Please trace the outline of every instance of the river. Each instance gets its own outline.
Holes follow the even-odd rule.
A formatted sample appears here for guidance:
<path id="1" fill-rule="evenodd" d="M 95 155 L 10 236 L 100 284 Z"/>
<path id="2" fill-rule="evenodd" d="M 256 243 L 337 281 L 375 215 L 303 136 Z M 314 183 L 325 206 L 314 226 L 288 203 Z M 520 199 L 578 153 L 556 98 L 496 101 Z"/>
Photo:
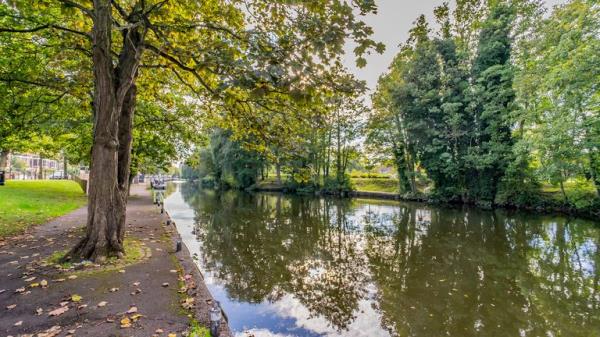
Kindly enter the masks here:
<path id="1" fill-rule="evenodd" d="M 520 212 L 490 211 L 468 208 L 449 208 L 424 204 L 374 200 L 306 197 L 264 193 L 251 194 L 237 191 L 219 192 L 200 189 L 189 183 L 172 185 L 165 205 L 204 276 L 208 288 L 227 314 L 230 327 L 237 336 L 349 336 L 456 337 L 487 336 L 600 337 L 600 224 L 581 219 Z"/>

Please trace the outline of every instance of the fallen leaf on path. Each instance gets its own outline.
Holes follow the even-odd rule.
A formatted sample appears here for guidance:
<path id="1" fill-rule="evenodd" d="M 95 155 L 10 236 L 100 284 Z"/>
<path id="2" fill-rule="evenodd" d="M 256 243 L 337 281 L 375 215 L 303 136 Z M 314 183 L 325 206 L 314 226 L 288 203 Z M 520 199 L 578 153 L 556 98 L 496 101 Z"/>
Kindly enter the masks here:
<path id="1" fill-rule="evenodd" d="M 21 326 L 23 323 L 23 321 L 19 321 L 15 323 L 14 326 Z"/>
<path id="2" fill-rule="evenodd" d="M 98 307 L 102 307 L 106 306 L 107 302 L 106 301 L 102 301 L 97 304 Z"/>
<path id="3" fill-rule="evenodd" d="M 16 288 L 15 293 L 21 293 L 25 292 L 25 287 L 22 287 L 17 289 Z"/>
<path id="4" fill-rule="evenodd" d="M 167 336 L 170 337 L 176 337 L 178 336 L 174 333 L 171 333 Z"/>
<path id="5" fill-rule="evenodd" d="M 79 310 L 86 308 L 88 305 L 86 304 L 82 304 L 84 305 L 80 305 L 76 308 Z"/>
<path id="6" fill-rule="evenodd" d="M 46 288 L 48 286 L 48 282 L 46 280 L 42 280 L 41 282 L 40 280 L 40 285 L 42 288 Z"/>
<path id="7" fill-rule="evenodd" d="M 67 277 L 69 280 L 73 280 L 77 278 L 77 275 L 71 275 Z"/>
<path id="8" fill-rule="evenodd" d="M 111 292 L 115 292 L 119 290 L 119 288 L 115 288 L 117 287 L 113 288 L 110 288 L 109 291 Z"/>
<path id="9" fill-rule="evenodd" d="M 11 304 L 13 305 L 9 305 L 5 308 L 8 310 L 10 310 L 16 307 L 16 304 Z"/>
<path id="10" fill-rule="evenodd" d="M 159 328 L 160 329 L 156 329 L 155 332 L 157 334 L 161 334 L 165 331 L 164 330 Z"/>
<path id="11" fill-rule="evenodd" d="M 32 277 L 25 279 L 25 282 L 30 282 L 36 279 L 36 277 Z"/>
<path id="12" fill-rule="evenodd" d="M 140 285 L 140 282 L 134 282 L 133 285 L 134 286 L 136 287 Z"/>
<path id="13" fill-rule="evenodd" d="M 80 302 L 82 299 L 83 298 L 79 295 L 75 294 L 71 296 L 71 301 L 76 302 Z"/>
<path id="14" fill-rule="evenodd" d="M 65 306 L 66 306 L 70 303 L 67 301 L 62 301 L 64 302 L 60 302 L 60 306 L 64 307 Z"/>
<path id="15" fill-rule="evenodd" d="M 162 284 L 162 287 L 167 287 L 170 285 L 168 284 L 170 283 L 166 282 Z"/>
<path id="16" fill-rule="evenodd" d="M 1 289 L 0 292 L 1 295 L 3 293 L 7 290 L 5 289 Z"/>
<path id="17" fill-rule="evenodd" d="M 48 315 L 51 316 L 58 316 L 63 314 L 70 309 L 66 306 L 62 306 L 62 307 L 56 309 L 52 311 L 50 311 Z"/>
<path id="18" fill-rule="evenodd" d="M 61 333 L 61 327 L 59 326 L 53 326 L 42 333 L 38 333 L 37 336 L 38 337 L 54 337 Z"/>
<path id="19" fill-rule="evenodd" d="M 127 316 L 120 321 L 120 327 L 123 328 L 130 328 L 131 326 L 131 321 Z"/>
<path id="20" fill-rule="evenodd" d="M 144 316 L 140 314 L 136 314 L 131 316 L 131 320 L 135 322 L 136 321 L 140 318 Z"/>
<path id="21" fill-rule="evenodd" d="M 119 270 L 119 273 L 125 273 L 125 270 Z"/>
<path id="22" fill-rule="evenodd" d="M 182 306 L 185 309 L 190 310 L 194 308 L 195 304 L 195 299 L 190 297 L 188 297 L 183 301 Z"/>
<path id="23" fill-rule="evenodd" d="M 54 282 L 63 282 L 66 280 L 63 278 L 58 278 L 60 279 L 55 279 Z"/>
<path id="24" fill-rule="evenodd" d="M 130 308 L 126 313 L 128 314 L 137 313 L 138 309 L 138 308 L 134 306 Z"/>
<path id="25" fill-rule="evenodd" d="M 42 314 L 43 313 L 43 309 L 42 308 L 38 308 L 37 310 L 36 308 L 36 315 L 38 315 L 38 316 Z"/>
<path id="26" fill-rule="evenodd" d="M 30 286 L 32 288 L 38 287 L 41 285 L 38 283 L 31 283 Z"/>

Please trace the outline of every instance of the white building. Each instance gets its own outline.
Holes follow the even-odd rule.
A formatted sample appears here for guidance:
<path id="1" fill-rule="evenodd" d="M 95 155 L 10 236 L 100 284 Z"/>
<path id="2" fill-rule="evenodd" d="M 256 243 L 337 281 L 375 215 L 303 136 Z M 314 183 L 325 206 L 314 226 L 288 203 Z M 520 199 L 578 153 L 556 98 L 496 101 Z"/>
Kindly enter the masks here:
<path id="1" fill-rule="evenodd" d="M 42 177 L 45 178 L 53 172 L 61 169 L 59 161 L 51 159 L 40 158 L 40 155 L 13 153 L 8 155 L 8 162 L 7 177 L 10 179 L 37 179 L 40 174 L 40 164 L 42 169 Z"/>

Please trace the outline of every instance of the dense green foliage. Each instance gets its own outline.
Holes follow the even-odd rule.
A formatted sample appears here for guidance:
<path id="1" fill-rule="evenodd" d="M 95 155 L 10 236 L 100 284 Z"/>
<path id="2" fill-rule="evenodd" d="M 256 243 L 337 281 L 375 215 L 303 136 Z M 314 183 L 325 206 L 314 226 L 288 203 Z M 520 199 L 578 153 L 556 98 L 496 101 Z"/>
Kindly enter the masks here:
<path id="1" fill-rule="evenodd" d="M 454 12 L 445 4 L 434 11 L 439 31 L 433 34 L 424 16 L 417 20 L 408 40 L 386 73 L 382 76 L 373 98 L 374 110 L 369 118 L 367 143 L 372 151 L 387 154 L 397 168 L 401 193 L 418 193 L 413 177 L 419 172 L 424 172 L 434 185 L 432 197 L 447 201 L 475 202 L 483 205 L 510 204 L 521 206 L 541 205 L 544 199 L 541 187 L 546 184 L 562 186 L 571 179 L 583 179 L 596 186 L 596 194 L 580 193 L 577 201 L 570 200 L 563 187 L 563 201 L 566 206 L 592 210 L 600 189 L 598 163 L 600 144 L 600 111 L 598 103 L 598 85 L 600 64 L 597 51 L 599 46 L 600 9 L 593 1 L 575 0 L 554 9 L 548 17 L 544 19 L 541 4 L 533 1 L 511 1 L 483 2 L 458 0 Z M 467 3 L 481 9 L 481 15 L 477 17 L 467 16 Z"/>
<path id="2" fill-rule="evenodd" d="M 186 170 L 185 178 L 200 178 L 204 186 L 226 188 L 230 187 L 237 188 L 247 188 L 256 183 L 261 170 L 264 165 L 263 161 L 260 155 L 255 151 L 244 148 L 240 142 L 232 139 L 232 132 L 216 128 L 212 132 L 208 145 L 202 148 L 198 151 L 195 166 L 196 170 Z"/>
<path id="3" fill-rule="evenodd" d="M 215 128 L 210 129 L 211 135 L 207 146 L 202 147 L 187 161 L 186 177 L 203 179 L 206 185 L 212 185 L 247 188 L 264 179 L 270 174 L 274 174 L 278 185 L 285 185 L 289 190 L 306 191 L 323 190 L 334 193 L 351 189 L 348 172 L 358 156 L 358 139 L 363 129 L 361 119 L 366 113 L 365 103 L 356 96 L 362 89 L 362 84 L 347 76 L 345 92 L 331 93 L 324 102 L 311 105 L 312 111 L 310 117 L 293 121 L 295 127 L 289 129 L 285 137 L 276 137 L 272 135 L 262 138 L 242 136 L 234 130 Z"/>
<path id="4" fill-rule="evenodd" d="M 64 181 L 60 180 L 50 181 L 40 180 L 42 181 L 9 181 L 0 190 L 0 238 L 22 232 L 29 226 L 41 224 L 55 217 L 60 216 L 80 207 L 85 205 L 85 196 L 80 186 L 76 183 L 72 181 Z"/>

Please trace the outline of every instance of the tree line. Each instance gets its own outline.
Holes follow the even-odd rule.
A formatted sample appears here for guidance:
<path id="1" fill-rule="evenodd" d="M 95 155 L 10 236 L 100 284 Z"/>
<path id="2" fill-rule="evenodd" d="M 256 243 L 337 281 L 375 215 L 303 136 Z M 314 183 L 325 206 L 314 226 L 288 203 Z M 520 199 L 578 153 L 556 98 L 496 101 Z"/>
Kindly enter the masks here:
<path id="1" fill-rule="evenodd" d="M 372 151 L 383 153 L 392 158 L 399 178 L 400 192 L 412 195 L 420 193 L 414 177 L 425 174 L 433 187 L 431 196 L 439 200 L 475 203 L 489 206 L 493 204 L 534 205 L 544 183 L 558 184 L 566 201 L 565 182 L 577 179 L 588 182 L 596 192 L 586 198 L 589 207 L 600 191 L 600 107 L 598 102 L 600 9 L 594 1 L 574 0 L 546 12 L 540 1 L 469 1 L 459 0 L 451 7 L 446 3 L 434 10 L 435 23 L 431 24 L 423 14 L 416 20 L 408 39 L 394 59 L 387 73 L 380 77 L 373 99 L 374 108 L 368 120 L 368 143 Z"/>

